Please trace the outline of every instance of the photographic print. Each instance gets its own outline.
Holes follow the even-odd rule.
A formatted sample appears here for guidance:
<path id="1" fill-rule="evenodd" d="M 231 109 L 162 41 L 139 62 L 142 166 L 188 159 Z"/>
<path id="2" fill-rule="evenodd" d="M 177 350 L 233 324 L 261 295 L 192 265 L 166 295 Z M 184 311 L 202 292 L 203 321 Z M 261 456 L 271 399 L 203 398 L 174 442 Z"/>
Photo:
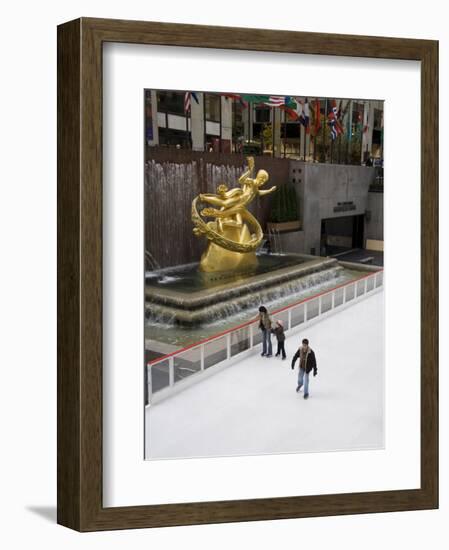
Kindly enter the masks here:
<path id="1" fill-rule="evenodd" d="M 58 523 L 82 531 L 169 526 L 432 509 L 438 507 L 438 49 L 437 41 L 149 22 L 82 18 L 58 26 Z M 383 158 L 392 184 L 384 188 Z"/>
<path id="2" fill-rule="evenodd" d="M 145 352 L 144 376 L 145 456 L 147 460 L 258 455 L 285 453 L 371 450 L 384 448 L 384 350 L 383 103 L 382 99 L 317 97 L 295 96 L 180 90 L 144 90 L 144 147 L 145 307 L 144 318 Z"/>
<path id="3" fill-rule="evenodd" d="M 80 531 L 171 526 L 432 509 L 438 507 L 438 49 L 437 41 L 134 21 L 80 18 L 58 26 L 58 523 Z M 383 158 L 388 167 L 387 199 L 384 204 Z"/>

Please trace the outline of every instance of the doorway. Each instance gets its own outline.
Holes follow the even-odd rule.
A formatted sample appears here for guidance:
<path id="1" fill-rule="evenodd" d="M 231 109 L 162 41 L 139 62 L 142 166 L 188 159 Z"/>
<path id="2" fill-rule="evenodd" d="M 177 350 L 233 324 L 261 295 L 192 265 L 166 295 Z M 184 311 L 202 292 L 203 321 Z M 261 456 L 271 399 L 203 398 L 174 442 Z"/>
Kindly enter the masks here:
<path id="1" fill-rule="evenodd" d="M 323 219 L 321 222 L 321 255 L 331 255 L 353 249 L 364 249 L 364 214 L 352 216 L 345 216 L 334 218 Z"/>

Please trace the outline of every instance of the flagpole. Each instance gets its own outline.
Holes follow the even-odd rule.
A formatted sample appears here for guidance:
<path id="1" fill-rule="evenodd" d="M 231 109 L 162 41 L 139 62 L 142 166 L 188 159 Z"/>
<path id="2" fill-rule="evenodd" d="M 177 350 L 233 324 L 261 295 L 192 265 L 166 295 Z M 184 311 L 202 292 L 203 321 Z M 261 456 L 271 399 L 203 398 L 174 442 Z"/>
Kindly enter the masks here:
<path id="1" fill-rule="evenodd" d="M 349 117 L 347 123 L 347 131 L 346 152 L 346 164 L 349 164 L 349 157 L 350 145 L 352 141 L 352 126 L 353 110 L 353 106 L 352 99 L 350 99 L 349 102 Z"/>
<path id="2" fill-rule="evenodd" d="M 317 126 L 316 118 L 317 100 L 318 102 L 317 98 L 315 98 L 314 107 L 314 123 L 313 142 L 313 160 L 315 163 L 316 159 L 316 134 L 317 134 L 316 130 Z M 320 112 L 319 115 L 320 117 Z"/>
<path id="3" fill-rule="evenodd" d="M 223 152 L 222 151 L 222 97 L 218 95 L 220 103 L 219 108 L 219 132 L 220 130 L 219 137 L 219 153 Z M 227 100 L 228 99 L 224 100 L 227 101 Z"/>
<path id="4" fill-rule="evenodd" d="M 307 138 L 306 129 L 304 126 L 304 143 L 303 150 L 304 162 L 306 159 L 306 152 Z"/>
<path id="5" fill-rule="evenodd" d="M 337 163 L 340 164 L 341 164 L 341 134 L 339 134 L 338 137 L 338 152 Z"/>
<path id="6" fill-rule="evenodd" d="M 306 149 L 307 139 L 306 126 L 304 123 L 304 145 L 303 149 L 304 155 L 304 163 L 306 160 Z M 305 104 L 306 100 L 306 98 L 305 97 L 303 106 L 304 118 L 305 124 L 307 121 L 307 116 Z"/>
<path id="7" fill-rule="evenodd" d="M 247 120 L 247 124 L 248 132 L 247 139 L 247 143 L 249 146 L 251 132 L 250 131 L 251 118 L 250 114 L 250 110 L 252 106 L 252 105 L 251 101 L 248 101 L 247 104 L 247 115 L 248 113 Z"/>
<path id="8" fill-rule="evenodd" d="M 339 133 L 338 138 L 338 154 L 337 163 L 340 164 L 341 164 L 341 133 Z M 342 99 L 340 99 L 339 113 L 339 118 L 341 118 L 342 106 Z M 340 126 L 342 126 L 342 120 L 339 120 Z"/>
<path id="9" fill-rule="evenodd" d="M 334 143 L 335 139 L 331 133 L 332 132 L 329 132 L 331 140 L 330 147 L 330 152 L 329 150 L 330 156 L 330 161 L 332 165 L 334 162 Z M 326 112 L 327 114 L 327 99 L 326 101 Z M 326 114 L 326 124 L 328 120 L 327 116 L 329 116 Z"/>
<path id="10" fill-rule="evenodd" d="M 283 111 L 283 119 L 284 133 L 283 131 L 284 136 L 283 151 L 284 159 L 286 156 L 286 145 L 287 133 L 286 128 L 287 130 L 286 119 L 286 113 L 287 112 Z"/>
<path id="11" fill-rule="evenodd" d="M 202 97 L 203 95 L 203 135 L 203 149 L 206 153 L 207 151 L 207 131 L 206 110 L 206 92 L 203 92 Z"/>
<path id="12" fill-rule="evenodd" d="M 235 117 L 235 99 L 233 98 L 230 100 L 232 101 L 231 106 L 231 153 L 235 153 L 236 149 L 234 141 L 234 132 L 236 124 Z"/>
<path id="13" fill-rule="evenodd" d="M 363 114 L 361 126 L 360 131 L 360 140 L 361 156 L 359 159 L 359 164 L 363 166 L 363 155 L 364 139 L 364 135 L 365 117 L 365 104 L 363 104 Z"/>
<path id="14" fill-rule="evenodd" d="M 339 106 L 338 110 L 339 126 L 341 129 L 341 131 L 338 136 L 338 156 L 337 163 L 341 165 L 341 142 L 342 134 L 344 135 L 344 128 L 343 124 L 344 122 L 344 118 L 346 115 L 346 110 L 343 111 L 342 104 L 343 106 L 343 101 L 344 100 L 340 99 Z"/>
<path id="15" fill-rule="evenodd" d="M 165 138 L 167 147 L 168 146 L 170 146 L 169 142 L 168 133 L 169 128 L 168 117 L 168 113 L 169 112 L 165 111 L 165 122 L 166 136 Z"/>
<path id="16" fill-rule="evenodd" d="M 327 124 L 327 98 L 325 98 L 325 107 L 324 114 L 323 133 L 323 146 L 324 164 L 326 161 L 327 157 L 326 150 L 326 146 L 327 144 L 325 128 Z"/>
<path id="17" fill-rule="evenodd" d="M 383 162 L 384 152 L 383 154 L 384 146 L 384 105 L 382 105 L 381 124 L 380 148 L 380 152 L 382 164 L 383 167 Z"/>
<path id="18" fill-rule="evenodd" d="M 188 148 L 189 140 L 189 111 L 186 111 L 186 148 Z M 190 101 L 192 101 L 191 99 Z"/>

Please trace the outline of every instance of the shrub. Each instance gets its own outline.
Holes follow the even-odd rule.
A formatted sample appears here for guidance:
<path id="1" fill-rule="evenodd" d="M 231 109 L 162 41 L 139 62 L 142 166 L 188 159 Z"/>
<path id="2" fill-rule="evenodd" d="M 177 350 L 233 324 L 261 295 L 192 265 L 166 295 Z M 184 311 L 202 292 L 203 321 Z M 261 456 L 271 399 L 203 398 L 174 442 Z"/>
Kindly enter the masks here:
<path id="1" fill-rule="evenodd" d="M 281 223 L 291 221 L 296 221 L 298 218 L 298 207 L 295 187 L 292 185 L 287 183 L 279 186 L 272 197 L 270 217 L 270 221 L 276 223 Z"/>

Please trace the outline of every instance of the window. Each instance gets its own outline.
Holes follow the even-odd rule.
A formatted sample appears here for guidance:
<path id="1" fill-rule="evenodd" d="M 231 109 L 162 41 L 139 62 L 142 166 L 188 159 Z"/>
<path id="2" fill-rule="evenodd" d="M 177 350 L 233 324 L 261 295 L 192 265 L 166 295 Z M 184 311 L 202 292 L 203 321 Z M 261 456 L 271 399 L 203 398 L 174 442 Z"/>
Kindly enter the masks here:
<path id="1" fill-rule="evenodd" d="M 239 101 L 232 100 L 232 116 L 233 120 L 232 125 L 232 137 L 233 143 L 232 148 L 233 152 L 238 152 L 240 148 L 241 139 L 249 139 L 245 135 L 244 121 L 243 119 L 245 111 L 241 102 Z"/>
<path id="2" fill-rule="evenodd" d="M 190 134 L 188 134 L 184 131 L 176 130 L 175 129 L 159 128 L 159 145 L 163 147 L 174 147 L 177 149 L 191 149 Z"/>
<path id="3" fill-rule="evenodd" d="M 213 94 L 205 94 L 205 102 L 206 120 L 216 122 L 220 122 L 221 116 L 221 96 Z"/>
<path id="4" fill-rule="evenodd" d="M 161 91 L 157 91 L 158 107 L 158 111 L 163 112 L 175 114 L 184 115 L 184 102 L 185 92 Z"/>
<path id="5" fill-rule="evenodd" d="M 270 118 L 271 112 L 270 108 L 264 107 L 257 107 L 255 110 L 255 119 L 257 123 L 266 123 L 270 122 L 271 116 Z"/>
<path id="6" fill-rule="evenodd" d="M 380 109 L 375 108 L 374 111 L 374 123 L 373 125 L 374 129 L 379 130 L 382 128 L 382 125 L 383 111 Z"/>
<path id="7" fill-rule="evenodd" d="M 362 124 L 363 122 L 364 108 L 364 104 L 363 103 L 353 102 L 353 109 L 352 120 L 353 124 Z"/>

